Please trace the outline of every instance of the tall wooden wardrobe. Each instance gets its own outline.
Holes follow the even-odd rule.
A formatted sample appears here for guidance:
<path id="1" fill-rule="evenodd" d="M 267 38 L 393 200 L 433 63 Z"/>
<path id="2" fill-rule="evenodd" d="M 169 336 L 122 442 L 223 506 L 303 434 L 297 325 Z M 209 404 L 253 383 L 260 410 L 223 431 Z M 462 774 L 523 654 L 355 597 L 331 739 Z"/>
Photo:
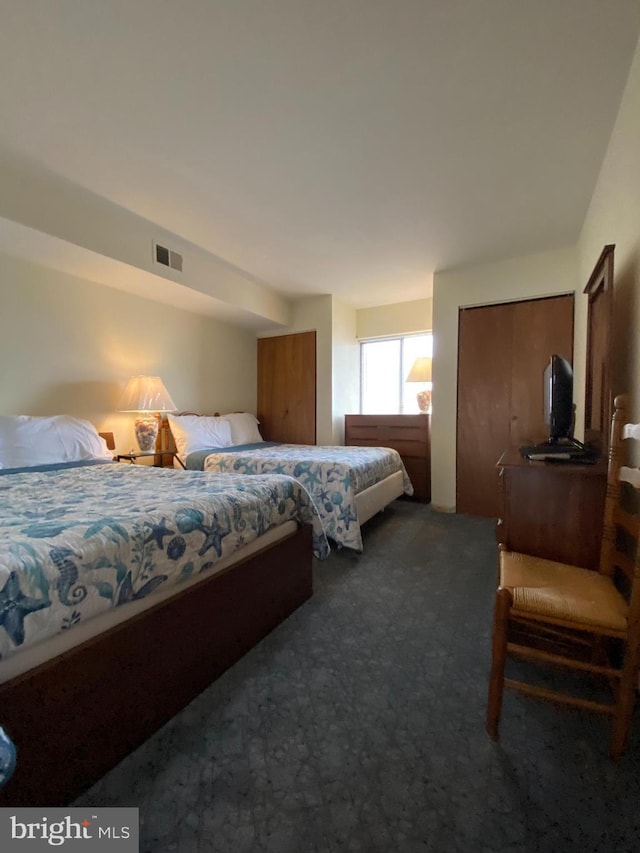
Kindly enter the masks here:
<path id="1" fill-rule="evenodd" d="M 561 355 L 571 362 L 573 350 L 574 294 L 558 296 L 461 309 L 459 314 L 456 480 L 456 507 L 458 512 L 490 517 L 498 517 L 498 480 L 496 464 L 505 449 L 538 443 L 548 438 L 543 415 L 543 374 L 552 354 Z"/>
<path id="2" fill-rule="evenodd" d="M 258 339 L 257 356 L 257 411 L 261 433 L 265 439 L 285 443 L 316 444 L 316 331 L 306 332 Z"/>

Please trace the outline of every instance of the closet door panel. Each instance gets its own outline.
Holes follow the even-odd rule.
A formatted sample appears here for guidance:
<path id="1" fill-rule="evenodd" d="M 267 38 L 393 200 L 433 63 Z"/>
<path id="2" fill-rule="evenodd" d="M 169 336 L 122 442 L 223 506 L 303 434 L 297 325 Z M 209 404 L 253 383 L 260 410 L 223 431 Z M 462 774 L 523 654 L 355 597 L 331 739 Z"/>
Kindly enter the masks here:
<path id="1" fill-rule="evenodd" d="M 509 445 L 513 308 L 511 304 L 462 309 L 459 315 L 458 389 L 456 507 L 458 512 L 492 517 L 497 514 L 496 462 L 504 450 Z"/>
<path id="2" fill-rule="evenodd" d="M 303 444 L 316 444 L 316 332 L 309 332 L 258 339 L 258 366 L 257 411 L 261 433 L 266 440 Z"/>
<path id="3" fill-rule="evenodd" d="M 496 463 L 507 448 L 538 443 L 549 438 L 543 415 L 543 374 L 551 354 L 559 354 L 571 361 L 573 346 L 573 294 L 461 310 L 459 316 L 457 454 L 456 488 L 458 512 L 497 518 L 499 511 L 499 486 Z"/>
<path id="4" fill-rule="evenodd" d="M 543 374 L 552 354 L 560 355 L 572 363 L 574 299 L 572 295 L 559 296 L 513 303 L 512 383 L 511 396 L 510 438 L 508 446 L 517 447 L 539 443 L 548 440 L 548 427 L 544 424 L 543 401 Z"/>

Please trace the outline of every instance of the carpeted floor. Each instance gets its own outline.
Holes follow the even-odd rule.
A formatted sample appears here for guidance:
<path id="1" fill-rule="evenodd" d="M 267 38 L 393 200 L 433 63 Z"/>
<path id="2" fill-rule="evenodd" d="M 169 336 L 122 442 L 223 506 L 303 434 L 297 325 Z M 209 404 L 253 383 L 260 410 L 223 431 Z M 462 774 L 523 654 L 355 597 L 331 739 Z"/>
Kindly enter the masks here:
<path id="1" fill-rule="evenodd" d="M 365 553 L 335 552 L 325 563 L 315 563 L 315 596 L 152 738 L 77 801 L 78 806 L 138 805 L 141 819 L 141 850 L 156 853 L 320 853 L 358 851 L 377 853 L 523 851 L 637 851 L 640 847 L 640 725 L 636 725 L 629 752 L 617 766 L 607 759 L 608 725 L 602 718 L 560 710 L 549 704 L 506 694 L 499 745 L 489 741 L 484 722 L 496 558 L 493 522 L 432 512 L 428 506 L 400 500 L 365 527 Z"/>

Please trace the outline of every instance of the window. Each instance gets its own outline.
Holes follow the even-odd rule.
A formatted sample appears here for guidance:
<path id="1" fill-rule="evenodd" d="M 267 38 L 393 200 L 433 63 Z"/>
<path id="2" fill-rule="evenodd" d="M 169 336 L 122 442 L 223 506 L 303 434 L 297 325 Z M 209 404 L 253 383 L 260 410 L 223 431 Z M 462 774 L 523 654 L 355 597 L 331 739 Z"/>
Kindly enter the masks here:
<path id="1" fill-rule="evenodd" d="M 428 333 L 365 341 L 361 342 L 361 367 L 360 412 L 364 414 L 395 414 L 399 413 L 416 414 L 420 412 L 417 400 L 417 392 L 431 389 L 431 382 L 420 383 L 405 381 L 417 357 L 432 356 L 432 335 Z"/>

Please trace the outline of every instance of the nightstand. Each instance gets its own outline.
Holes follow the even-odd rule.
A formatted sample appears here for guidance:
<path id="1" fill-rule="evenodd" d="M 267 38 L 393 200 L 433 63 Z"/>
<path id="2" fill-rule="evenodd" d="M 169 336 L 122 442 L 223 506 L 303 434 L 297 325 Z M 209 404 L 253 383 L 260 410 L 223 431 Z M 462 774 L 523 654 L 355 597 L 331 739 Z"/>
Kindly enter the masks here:
<path id="1" fill-rule="evenodd" d="M 128 453 L 118 454 L 114 457 L 114 461 L 121 462 L 127 462 L 135 465 L 138 459 L 153 458 L 153 467 L 173 467 L 173 460 L 178 457 L 175 451 L 164 451 L 157 453 L 154 451 L 136 451 Z"/>

